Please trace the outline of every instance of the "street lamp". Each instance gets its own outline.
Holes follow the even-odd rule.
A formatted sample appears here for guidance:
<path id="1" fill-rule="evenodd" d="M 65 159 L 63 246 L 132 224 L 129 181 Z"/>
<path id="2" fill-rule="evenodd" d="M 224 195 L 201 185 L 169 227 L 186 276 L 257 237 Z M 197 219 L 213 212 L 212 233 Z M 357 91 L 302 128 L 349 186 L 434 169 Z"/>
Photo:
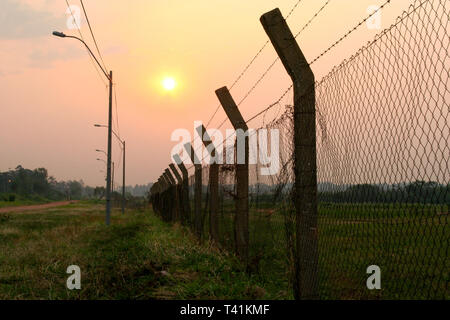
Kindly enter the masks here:
<path id="1" fill-rule="evenodd" d="M 97 152 L 100 152 L 106 155 L 107 157 L 107 153 L 105 151 L 98 149 L 94 150 Z"/>
<path id="2" fill-rule="evenodd" d="M 125 178 L 126 170 L 125 162 L 126 156 L 126 144 L 124 140 L 122 141 L 120 137 L 113 131 L 115 130 L 111 130 L 112 132 L 118 140 L 122 145 L 123 157 L 123 178 L 122 197 L 122 214 L 126 213 L 125 212 L 125 186 L 126 182 Z M 94 124 L 94 127 L 96 127 L 103 128 L 101 127 L 107 128 L 107 126 L 98 124 Z M 102 150 L 95 150 L 98 152 L 102 152 Z"/>
<path id="3" fill-rule="evenodd" d="M 87 44 L 81 39 L 77 37 L 73 36 L 69 36 L 61 32 L 55 31 L 53 33 L 54 36 L 62 38 L 72 38 L 82 42 L 96 62 L 100 69 L 103 73 L 109 82 L 109 95 L 108 118 L 108 141 L 107 164 L 107 171 L 106 194 L 106 225 L 110 225 L 111 205 L 111 168 L 112 150 L 112 146 L 111 142 L 112 138 L 112 90 L 113 82 L 112 84 L 113 74 L 111 70 L 108 74 L 101 65 Z"/>
<path id="4" fill-rule="evenodd" d="M 107 165 L 107 162 L 104 160 L 99 158 L 95 159 L 98 161 L 102 161 L 103 162 Z"/>

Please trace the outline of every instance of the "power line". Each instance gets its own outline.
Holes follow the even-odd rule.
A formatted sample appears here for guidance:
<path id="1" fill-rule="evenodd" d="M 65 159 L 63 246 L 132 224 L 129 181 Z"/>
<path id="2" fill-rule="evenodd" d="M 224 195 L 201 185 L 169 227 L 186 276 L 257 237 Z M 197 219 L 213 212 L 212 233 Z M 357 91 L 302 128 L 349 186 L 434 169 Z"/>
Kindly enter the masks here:
<path id="1" fill-rule="evenodd" d="M 119 121 L 118 104 L 117 97 L 117 93 L 116 88 L 117 84 L 114 84 L 113 88 L 114 92 L 115 107 L 116 115 L 116 119 L 117 133 L 120 139 L 121 139 L 120 130 Z"/>
<path id="2" fill-rule="evenodd" d="M 102 61 L 105 71 L 108 70 L 104 61 L 102 55 L 100 51 L 95 37 L 86 11 L 83 1 L 84 0 L 80 0 L 84 14 L 86 18 L 87 23 L 89 27 L 90 31 L 92 37 L 96 48 L 99 55 L 101 61 Z"/>
<path id="3" fill-rule="evenodd" d="M 84 41 L 84 38 L 81 31 L 80 27 L 77 22 L 77 20 L 76 20 L 68 0 L 65 0 L 66 4 L 71 15 L 74 23 L 77 28 L 78 33 L 81 39 Z M 98 69 L 98 67 L 93 59 L 93 58 L 89 52 L 90 51 L 86 48 L 87 51 L 91 62 L 93 65 L 100 79 L 106 88 L 107 85 Z"/>

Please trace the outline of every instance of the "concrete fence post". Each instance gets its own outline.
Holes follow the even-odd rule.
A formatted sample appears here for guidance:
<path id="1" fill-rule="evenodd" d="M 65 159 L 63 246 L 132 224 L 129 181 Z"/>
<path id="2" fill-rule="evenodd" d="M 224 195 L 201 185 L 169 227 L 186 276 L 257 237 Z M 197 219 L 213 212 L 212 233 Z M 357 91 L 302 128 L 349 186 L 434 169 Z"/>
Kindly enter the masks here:
<path id="1" fill-rule="evenodd" d="M 318 246 L 317 223 L 317 178 L 316 155 L 316 130 L 315 107 L 315 82 L 314 75 L 309 65 L 279 9 L 275 9 L 261 16 L 261 22 L 269 38 L 293 82 L 294 94 L 294 172 L 295 179 L 293 196 L 293 200 L 296 212 L 296 245 L 294 295 L 296 299 L 318 299 Z"/>
<path id="2" fill-rule="evenodd" d="M 237 191 L 236 200 L 235 231 L 236 247 L 238 256 L 242 259 L 244 263 L 248 266 L 249 250 L 249 201 L 248 197 L 249 193 L 249 166 L 248 162 L 249 158 L 249 144 L 248 135 L 246 135 L 248 128 L 234 100 L 226 87 L 216 90 L 216 94 L 224 110 L 237 133 L 238 145 L 239 143 L 239 139 L 244 139 L 244 154 L 239 154 L 240 148 L 238 147 L 238 151 L 236 155 L 238 160 L 241 159 L 243 163 L 241 161 L 237 161 L 236 168 L 236 187 Z"/>
<path id="3" fill-rule="evenodd" d="M 164 199 L 165 207 L 163 214 L 164 215 L 166 215 L 166 220 L 169 221 L 173 221 L 176 215 L 176 207 L 173 202 L 175 196 L 175 192 L 174 190 L 176 186 L 176 183 L 169 170 L 165 169 L 164 173 L 164 177 L 165 177 L 168 185 L 168 189 L 166 190 Z"/>
<path id="4" fill-rule="evenodd" d="M 175 156 L 174 154 L 174 159 L 175 163 L 177 163 L 182 175 L 182 201 L 184 215 L 182 218 L 182 223 L 185 224 L 189 224 L 191 221 L 190 196 L 189 198 L 189 177 L 188 172 L 186 168 L 179 155 L 177 153 Z"/>
<path id="5" fill-rule="evenodd" d="M 175 194 L 176 211 L 176 215 L 175 219 L 179 221 L 181 221 L 181 219 L 184 215 L 182 201 L 182 180 L 181 176 L 176 168 L 174 164 L 170 164 L 169 167 L 171 171 L 171 173 L 175 176 L 177 184 L 176 183 L 175 189 L 176 193 Z"/>
<path id="6" fill-rule="evenodd" d="M 202 198 L 202 172 L 201 159 L 197 157 L 191 143 L 184 144 L 185 149 L 190 156 L 191 160 L 194 164 L 195 172 L 194 200 L 194 228 L 196 235 L 200 240 L 203 232 L 202 227 L 202 212 L 201 208 Z"/>
<path id="7" fill-rule="evenodd" d="M 215 161 L 211 161 L 209 168 L 209 209 L 209 230 L 211 239 L 217 243 L 219 243 L 219 201 L 219 164 Z M 217 152 L 211 139 L 207 133 L 206 128 L 202 125 L 197 128 L 198 133 L 202 139 L 204 145 L 210 153 L 211 159 L 215 159 L 217 155 L 216 152 Z"/>

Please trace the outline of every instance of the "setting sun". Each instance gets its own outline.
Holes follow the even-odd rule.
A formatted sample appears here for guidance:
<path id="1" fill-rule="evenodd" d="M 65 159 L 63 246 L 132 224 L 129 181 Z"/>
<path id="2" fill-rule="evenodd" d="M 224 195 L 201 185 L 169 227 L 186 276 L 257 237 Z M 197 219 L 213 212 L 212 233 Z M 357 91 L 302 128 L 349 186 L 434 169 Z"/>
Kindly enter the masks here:
<path id="1" fill-rule="evenodd" d="M 171 91 L 174 90 L 177 84 L 174 78 L 171 77 L 167 77 L 163 79 L 162 84 L 163 88 L 167 91 Z"/>

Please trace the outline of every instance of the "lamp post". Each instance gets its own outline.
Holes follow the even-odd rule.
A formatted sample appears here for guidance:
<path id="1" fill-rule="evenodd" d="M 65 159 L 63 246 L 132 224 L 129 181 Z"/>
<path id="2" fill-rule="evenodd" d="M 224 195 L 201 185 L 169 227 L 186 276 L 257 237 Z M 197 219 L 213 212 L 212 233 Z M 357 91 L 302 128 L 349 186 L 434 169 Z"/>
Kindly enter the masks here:
<path id="1" fill-rule="evenodd" d="M 120 137 L 118 135 L 114 130 L 111 130 L 117 139 L 122 145 L 123 157 L 123 165 L 122 163 L 123 171 L 123 177 L 122 198 L 122 214 L 126 213 L 125 212 L 125 187 L 126 181 L 125 177 L 126 171 L 126 167 L 125 163 L 126 157 L 126 144 L 124 140 L 122 141 Z M 98 124 L 94 124 L 95 127 L 103 128 L 107 128 L 107 126 Z M 96 149 L 97 152 L 103 152 L 104 154 L 104 151 Z"/>
<path id="2" fill-rule="evenodd" d="M 98 149 L 94 150 L 97 152 L 99 152 L 105 154 L 107 157 L 107 153 L 105 151 Z"/>
<path id="3" fill-rule="evenodd" d="M 106 217 L 105 219 L 106 225 L 110 225 L 111 205 L 111 169 L 112 147 L 111 143 L 112 137 L 111 131 L 112 131 L 112 85 L 113 74 L 110 70 L 109 75 L 103 68 L 91 50 L 85 42 L 81 39 L 77 37 L 73 36 L 69 36 L 61 32 L 55 31 L 53 33 L 54 36 L 62 38 L 72 38 L 78 40 L 83 43 L 88 50 L 90 54 L 94 59 L 109 82 L 109 91 L 108 126 L 108 135 L 107 170 L 106 193 Z"/>
<path id="4" fill-rule="evenodd" d="M 112 183 L 111 188 L 113 194 L 114 191 L 114 175 L 115 165 L 113 161 L 112 163 Z"/>
<path id="5" fill-rule="evenodd" d="M 114 191 L 114 176 L 115 164 L 116 163 L 112 162 L 112 184 L 111 182 L 112 186 L 112 194 Z M 95 160 L 101 161 L 105 163 L 107 166 L 107 162 L 102 159 L 98 158 Z"/>
<path id="6" fill-rule="evenodd" d="M 106 164 L 108 163 L 104 160 L 99 158 L 95 159 L 98 161 L 101 161 L 105 163 Z"/>

